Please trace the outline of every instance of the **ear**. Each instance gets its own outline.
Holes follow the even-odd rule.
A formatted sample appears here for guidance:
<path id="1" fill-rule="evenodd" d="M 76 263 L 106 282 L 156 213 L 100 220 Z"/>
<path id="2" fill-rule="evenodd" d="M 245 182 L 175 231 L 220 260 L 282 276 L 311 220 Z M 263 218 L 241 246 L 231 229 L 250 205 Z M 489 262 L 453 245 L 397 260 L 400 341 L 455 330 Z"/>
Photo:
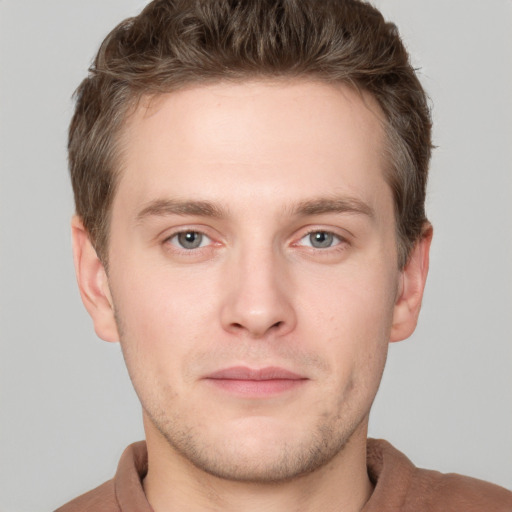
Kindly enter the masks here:
<path id="1" fill-rule="evenodd" d="M 393 319 L 390 341 L 394 342 L 403 340 L 409 337 L 414 331 L 416 327 L 421 306 L 429 265 L 429 252 L 433 234 L 433 230 L 431 224 L 427 222 L 424 227 L 421 237 L 416 243 L 413 248 L 407 263 L 401 272 L 397 297 L 394 308 Z"/>
<path id="2" fill-rule="evenodd" d="M 112 297 L 110 291 L 107 276 L 103 265 L 99 259 L 90 239 L 89 235 L 82 222 L 78 216 L 74 216 L 71 223 L 72 235 L 72 242 L 75 270 L 82 301 L 93 321 L 96 334 L 105 341 L 117 342 L 119 338 L 114 312 Z"/>

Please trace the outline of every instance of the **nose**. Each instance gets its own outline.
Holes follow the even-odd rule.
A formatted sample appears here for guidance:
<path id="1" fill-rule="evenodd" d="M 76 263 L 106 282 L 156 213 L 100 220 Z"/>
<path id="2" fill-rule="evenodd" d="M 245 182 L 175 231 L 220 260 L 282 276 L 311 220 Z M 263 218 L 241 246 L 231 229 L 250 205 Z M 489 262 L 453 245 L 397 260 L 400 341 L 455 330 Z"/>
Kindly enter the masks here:
<path id="1" fill-rule="evenodd" d="M 231 261 L 225 284 L 225 292 L 221 315 L 222 327 L 229 332 L 248 336 L 255 339 L 273 336 L 282 336 L 292 331 L 296 325 L 296 312 L 292 303 L 293 289 L 286 267 L 286 263 L 270 250 L 266 251 L 253 251 L 251 255 L 240 255 L 236 258 L 236 262 Z"/>

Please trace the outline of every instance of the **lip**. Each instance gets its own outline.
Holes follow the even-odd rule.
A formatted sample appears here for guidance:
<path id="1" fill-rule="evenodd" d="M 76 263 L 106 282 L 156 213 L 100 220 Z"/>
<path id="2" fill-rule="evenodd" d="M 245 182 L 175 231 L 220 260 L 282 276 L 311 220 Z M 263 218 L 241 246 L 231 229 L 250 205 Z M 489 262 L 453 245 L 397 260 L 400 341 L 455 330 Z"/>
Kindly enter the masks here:
<path id="1" fill-rule="evenodd" d="M 234 366 L 216 371 L 206 376 L 205 380 L 220 390 L 233 394 L 246 397 L 267 397 L 287 392 L 295 389 L 303 385 L 309 379 L 296 373 L 280 367 L 266 367 L 257 369 L 241 366 Z"/>
<path id="2" fill-rule="evenodd" d="M 260 381 L 269 380 L 304 380 L 305 377 L 285 369 L 278 367 L 268 367 L 257 369 L 252 369 L 248 367 L 240 366 L 235 366 L 217 371 L 207 376 L 208 379 L 244 380 Z"/>

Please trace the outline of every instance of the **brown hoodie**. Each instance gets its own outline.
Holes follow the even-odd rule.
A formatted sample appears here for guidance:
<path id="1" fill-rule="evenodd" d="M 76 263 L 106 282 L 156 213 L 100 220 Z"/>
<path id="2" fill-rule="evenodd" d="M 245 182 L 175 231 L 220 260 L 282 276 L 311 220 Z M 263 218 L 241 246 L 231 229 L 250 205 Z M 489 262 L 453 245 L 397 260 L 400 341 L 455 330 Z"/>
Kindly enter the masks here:
<path id="1" fill-rule="evenodd" d="M 376 488 L 361 512 L 512 512 L 512 492 L 498 486 L 479 480 L 455 474 L 444 474 L 434 471 L 416 468 L 407 457 L 385 441 L 368 439 L 367 464 L 369 477 Z M 147 472 L 147 452 L 145 442 L 139 442 L 131 445 L 124 451 L 114 478 L 95 489 L 79 497 L 54 512 L 153 512 L 144 494 L 142 481 Z"/>

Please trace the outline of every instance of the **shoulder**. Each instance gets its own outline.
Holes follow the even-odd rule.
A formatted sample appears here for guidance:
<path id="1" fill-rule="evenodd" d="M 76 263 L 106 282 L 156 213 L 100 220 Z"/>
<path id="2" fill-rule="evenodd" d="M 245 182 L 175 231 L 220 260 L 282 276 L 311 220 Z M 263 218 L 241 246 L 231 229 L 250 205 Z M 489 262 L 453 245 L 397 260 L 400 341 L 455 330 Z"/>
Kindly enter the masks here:
<path id="1" fill-rule="evenodd" d="M 457 474 L 445 474 L 435 471 L 417 468 L 407 457 L 385 441 L 369 439 L 368 444 L 368 455 L 367 459 L 369 475 L 375 486 L 374 493 L 365 512 L 381 511 L 424 512 L 512 512 L 512 493 L 506 489 L 490 483 Z"/>
<path id="2" fill-rule="evenodd" d="M 116 499 L 114 481 L 110 480 L 98 487 L 78 497 L 66 504 L 56 510 L 55 512 L 121 512 Z"/>
<path id="3" fill-rule="evenodd" d="M 502 487 L 477 479 L 452 473 L 448 474 L 422 469 L 415 469 L 408 495 L 408 500 L 411 510 L 415 509 L 415 502 L 423 501 L 427 510 L 438 511 L 457 511 L 461 510 L 469 512 L 512 512 L 512 492 Z"/>
<path id="4" fill-rule="evenodd" d="M 147 472 L 147 450 L 145 442 L 137 442 L 127 447 L 121 456 L 114 479 L 108 481 L 96 488 L 82 495 L 56 510 L 55 512 L 134 512 L 151 512 L 151 508 L 146 499 L 143 488 L 142 481 Z"/>

